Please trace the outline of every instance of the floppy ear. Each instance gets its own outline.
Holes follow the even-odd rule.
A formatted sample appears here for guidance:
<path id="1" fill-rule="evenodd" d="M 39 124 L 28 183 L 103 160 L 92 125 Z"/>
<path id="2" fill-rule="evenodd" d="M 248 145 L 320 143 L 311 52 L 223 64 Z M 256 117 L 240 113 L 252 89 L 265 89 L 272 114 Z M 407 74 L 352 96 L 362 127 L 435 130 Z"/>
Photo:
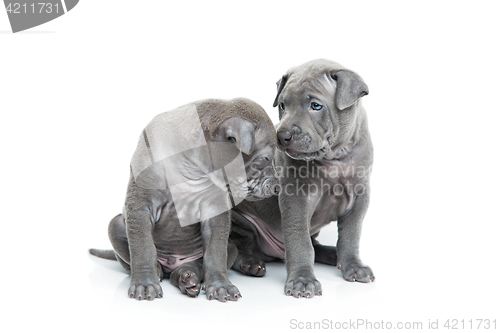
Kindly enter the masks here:
<path id="1" fill-rule="evenodd" d="M 234 142 L 237 148 L 246 155 L 250 155 L 254 149 L 254 136 L 255 126 L 247 120 L 237 117 L 230 119 L 229 123 L 224 127 L 223 131 L 224 141 L 229 142 Z"/>
<path id="2" fill-rule="evenodd" d="M 359 99 L 369 93 L 367 86 L 358 74 L 350 71 L 342 70 L 332 74 L 332 78 L 337 81 L 337 86 L 335 96 L 335 101 L 336 105 L 339 110 L 343 110 L 351 106 Z"/>
<path id="3" fill-rule="evenodd" d="M 276 107 L 278 104 L 278 99 L 288 79 L 288 74 L 286 74 L 282 76 L 282 78 L 276 83 L 277 85 L 277 94 L 275 100 L 273 104 L 273 107 Z"/>

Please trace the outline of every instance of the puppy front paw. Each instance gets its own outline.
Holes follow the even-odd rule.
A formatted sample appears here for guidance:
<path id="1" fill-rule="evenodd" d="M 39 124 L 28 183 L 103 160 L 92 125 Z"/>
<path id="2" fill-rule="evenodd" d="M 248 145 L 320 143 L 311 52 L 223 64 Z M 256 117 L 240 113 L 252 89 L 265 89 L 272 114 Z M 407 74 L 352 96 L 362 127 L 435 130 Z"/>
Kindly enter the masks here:
<path id="1" fill-rule="evenodd" d="M 343 275 L 344 279 L 350 282 L 355 282 L 355 281 L 364 283 L 373 282 L 375 279 L 373 272 L 369 266 L 363 265 L 359 260 L 353 260 L 343 264 L 339 263 L 336 267 L 341 270 Z"/>
<path id="2" fill-rule="evenodd" d="M 221 302 L 232 301 L 236 301 L 242 297 L 237 287 L 230 283 L 229 280 L 222 278 L 212 279 L 214 278 L 207 278 L 204 285 L 204 290 L 206 291 L 206 295 L 209 300 L 217 299 Z"/>
<path id="3" fill-rule="evenodd" d="M 132 278 L 132 280 L 128 292 L 129 297 L 138 300 L 147 300 L 151 301 L 157 298 L 163 298 L 163 292 L 161 287 L 159 283 L 159 279 L 145 278 Z"/>
<path id="4" fill-rule="evenodd" d="M 320 282 L 317 280 L 312 272 L 301 272 L 294 274 L 289 274 L 285 287 L 285 295 L 292 296 L 298 298 L 303 297 L 307 298 L 311 298 L 316 295 L 322 295 L 322 288 Z"/>

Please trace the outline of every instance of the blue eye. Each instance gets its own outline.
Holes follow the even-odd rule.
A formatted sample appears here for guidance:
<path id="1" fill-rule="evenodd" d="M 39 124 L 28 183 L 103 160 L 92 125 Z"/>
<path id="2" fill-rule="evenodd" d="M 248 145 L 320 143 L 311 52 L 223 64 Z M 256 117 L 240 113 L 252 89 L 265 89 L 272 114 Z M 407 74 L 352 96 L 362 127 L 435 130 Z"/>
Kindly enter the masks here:
<path id="1" fill-rule="evenodd" d="M 323 106 L 317 103 L 313 102 L 312 104 L 311 102 L 311 107 L 312 109 L 317 111 L 322 109 Z"/>

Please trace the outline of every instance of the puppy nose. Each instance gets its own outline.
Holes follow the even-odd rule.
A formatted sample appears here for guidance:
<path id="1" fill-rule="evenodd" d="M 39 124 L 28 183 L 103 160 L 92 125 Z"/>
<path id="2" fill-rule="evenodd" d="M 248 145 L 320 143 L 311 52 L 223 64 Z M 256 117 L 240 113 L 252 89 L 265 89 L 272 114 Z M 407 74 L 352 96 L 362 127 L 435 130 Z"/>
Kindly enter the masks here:
<path id="1" fill-rule="evenodd" d="M 287 146 L 290 142 L 292 138 L 292 131 L 288 130 L 281 130 L 280 132 L 279 130 L 277 134 L 279 142 L 284 146 Z"/>

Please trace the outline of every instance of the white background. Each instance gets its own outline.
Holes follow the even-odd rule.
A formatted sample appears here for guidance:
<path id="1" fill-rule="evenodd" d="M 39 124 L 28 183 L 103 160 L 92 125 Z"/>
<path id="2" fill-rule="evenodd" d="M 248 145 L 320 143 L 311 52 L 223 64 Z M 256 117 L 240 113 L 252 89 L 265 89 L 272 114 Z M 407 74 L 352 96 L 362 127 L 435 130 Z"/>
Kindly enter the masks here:
<path id="1" fill-rule="evenodd" d="M 7 14 L 0 9 L 0 134 L 2 154 L 0 273 L 3 303 L 2 326 L 21 332 L 122 332 L 218 329 L 222 331 L 265 332 L 290 330 L 290 320 L 306 321 L 364 319 L 376 322 L 422 321 L 425 329 L 430 318 L 442 327 L 446 319 L 496 319 L 500 329 L 499 304 L 499 147 L 500 103 L 498 99 L 500 68 L 498 2 L 424 1 L 413 2 L 379 1 L 195 2 L 83 0 L 69 14 L 23 33 L 11 34 Z M 239 302 L 225 304 L 207 300 L 204 294 L 191 300 L 164 280 L 164 299 L 141 303 L 127 298 L 129 278 L 117 263 L 89 257 L 87 248 L 111 248 L 107 236 L 108 221 L 122 209 L 129 171 L 129 163 L 141 131 L 154 115 L 199 99 L 247 97 L 261 104 L 277 122 L 277 110 L 272 108 L 277 81 L 288 68 L 316 58 L 328 58 L 360 73 L 371 91 L 364 99 L 375 149 L 371 207 L 364 223 L 361 258 L 372 267 L 378 280 L 371 284 L 347 283 L 335 268 L 316 264 L 316 276 L 323 284 L 324 296 L 298 300 L 284 295 L 285 264 L 269 264 L 266 278 L 249 278 L 232 271 L 228 275 L 244 296 Z M 321 234 L 323 243 L 336 244 L 335 223 Z"/>

